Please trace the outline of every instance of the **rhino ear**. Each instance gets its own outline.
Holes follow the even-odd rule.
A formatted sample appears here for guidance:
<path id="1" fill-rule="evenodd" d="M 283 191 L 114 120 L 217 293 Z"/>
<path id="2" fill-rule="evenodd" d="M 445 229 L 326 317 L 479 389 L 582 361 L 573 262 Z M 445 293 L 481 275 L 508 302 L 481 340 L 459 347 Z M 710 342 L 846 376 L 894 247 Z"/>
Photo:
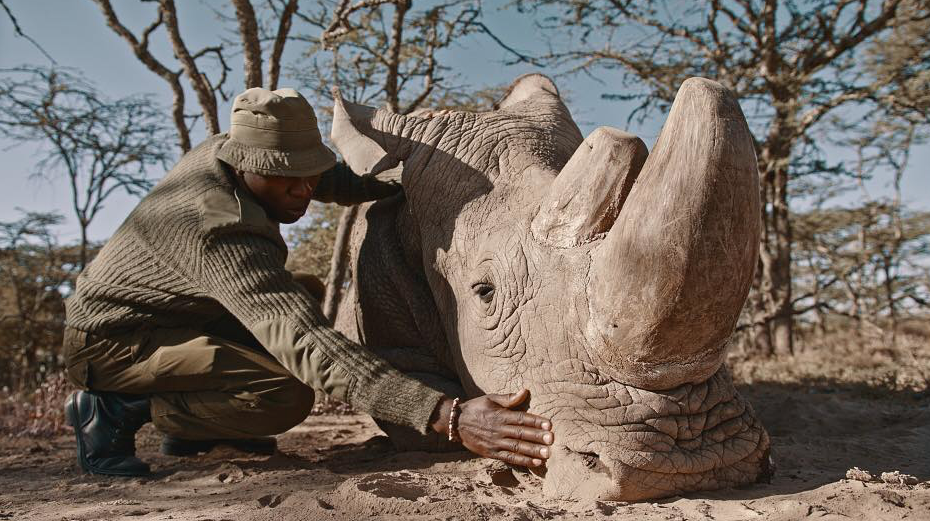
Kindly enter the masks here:
<path id="1" fill-rule="evenodd" d="M 559 91 L 551 79 L 544 75 L 537 73 L 530 73 L 518 77 L 510 86 L 501 100 L 495 104 L 495 110 L 503 109 L 528 99 L 538 96 L 554 97 L 560 99 Z"/>
<path id="2" fill-rule="evenodd" d="M 376 173 L 396 165 L 396 160 L 389 159 L 387 152 L 372 139 L 361 132 L 357 126 L 358 121 L 369 121 L 375 109 L 351 103 L 344 101 L 338 88 L 333 88 L 332 92 L 334 100 L 333 121 L 330 138 L 351 169 L 358 174 Z"/>

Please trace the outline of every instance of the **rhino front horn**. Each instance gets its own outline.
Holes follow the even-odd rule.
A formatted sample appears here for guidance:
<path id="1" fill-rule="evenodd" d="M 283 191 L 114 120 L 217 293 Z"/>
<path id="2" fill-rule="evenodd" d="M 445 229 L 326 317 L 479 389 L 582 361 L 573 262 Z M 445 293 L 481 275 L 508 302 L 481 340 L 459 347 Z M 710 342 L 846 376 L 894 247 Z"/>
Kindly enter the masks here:
<path id="1" fill-rule="evenodd" d="M 721 366 L 726 339 L 731 334 L 749 290 L 758 255 L 760 216 L 758 172 L 752 137 L 734 94 L 719 84 L 699 77 L 683 82 L 655 146 L 604 241 L 592 253 L 591 278 L 588 287 L 591 323 L 588 330 L 603 362 L 618 371 L 631 385 L 656 390 L 706 380 Z"/>
<path id="2" fill-rule="evenodd" d="M 610 127 L 600 127 L 590 134 L 578 148 L 552 183 L 531 226 L 532 232 L 537 240 L 558 247 L 569 248 L 598 238 L 609 230 L 616 219 L 648 155 L 645 144 L 637 137 Z"/>

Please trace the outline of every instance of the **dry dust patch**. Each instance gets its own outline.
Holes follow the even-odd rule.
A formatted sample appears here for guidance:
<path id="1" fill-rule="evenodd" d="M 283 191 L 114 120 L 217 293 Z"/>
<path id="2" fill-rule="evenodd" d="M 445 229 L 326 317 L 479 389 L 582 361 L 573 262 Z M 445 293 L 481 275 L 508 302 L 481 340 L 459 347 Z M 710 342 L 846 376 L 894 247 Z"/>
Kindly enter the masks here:
<path id="1" fill-rule="evenodd" d="M 930 520 L 930 401 L 901 395 L 872 396 L 848 388 L 816 389 L 761 381 L 742 389 L 771 431 L 777 471 L 772 483 L 637 504 L 607 501 L 563 501 L 543 498 L 540 479 L 489 460 L 471 458 L 468 453 L 432 454 L 393 451 L 372 421 L 363 415 L 312 416 L 300 426 L 279 437 L 279 454 L 256 457 L 225 448 L 195 458 L 181 459 L 158 454 L 159 435 L 148 425 L 140 435 L 139 455 L 152 464 L 154 476 L 144 479 L 120 479 L 80 474 L 75 463 L 72 438 L 0 438 L 0 520 L 167 520 L 190 521 L 312 520 L 577 520 L 623 519 L 644 520 Z"/>

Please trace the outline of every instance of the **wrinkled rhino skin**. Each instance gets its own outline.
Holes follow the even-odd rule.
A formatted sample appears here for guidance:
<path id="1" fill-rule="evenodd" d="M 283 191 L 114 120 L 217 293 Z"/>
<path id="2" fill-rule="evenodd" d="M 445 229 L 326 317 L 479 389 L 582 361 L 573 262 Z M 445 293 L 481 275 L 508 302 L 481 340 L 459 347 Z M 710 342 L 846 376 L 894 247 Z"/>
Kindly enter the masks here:
<path id="1" fill-rule="evenodd" d="M 406 117 L 346 102 L 336 93 L 332 139 L 355 171 L 400 175 L 406 195 L 364 206 L 354 224 L 350 284 L 339 308 L 335 325 L 347 335 L 365 343 L 397 367 L 450 394 L 474 395 L 531 389 L 530 411 L 552 419 L 557 442 L 545 470 L 544 493 L 555 497 L 641 500 L 747 484 L 767 477 L 770 469 L 768 436 L 749 405 L 735 390 L 723 361 L 727 342 L 747 295 L 758 255 L 759 217 L 758 174 L 751 136 L 734 95 L 717 83 L 701 78 L 688 79 L 681 87 L 651 155 L 639 138 L 609 127 L 598 128 L 584 140 L 550 79 L 536 74 L 519 77 L 494 112 L 425 111 Z M 443 443 L 395 426 L 382 425 L 401 447 L 443 449 Z"/>

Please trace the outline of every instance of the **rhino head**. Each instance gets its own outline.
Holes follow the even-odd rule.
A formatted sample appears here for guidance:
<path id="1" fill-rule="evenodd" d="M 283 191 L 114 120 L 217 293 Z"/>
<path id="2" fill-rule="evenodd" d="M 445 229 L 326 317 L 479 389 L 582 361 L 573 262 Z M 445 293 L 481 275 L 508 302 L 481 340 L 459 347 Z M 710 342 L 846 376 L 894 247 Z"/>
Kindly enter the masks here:
<path id="1" fill-rule="evenodd" d="M 769 439 L 748 403 L 736 391 L 723 364 L 727 342 L 748 292 L 758 254 L 760 208 L 757 165 L 751 135 L 734 95 L 714 81 L 693 77 L 682 85 L 651 155 L 640 138 L 605 126 L 583 138 L 551 79 L 536 74 L 518 78 L 495 110 L 487 112 L 441 111 L 404 116 L 343 101 L 336 92 L 332 140 L 356 171 L 381 170 L 399 164 L 406 198 L 393 216 L 406 263 L 419 270 L 441 323 L 439 347 L 469 395 L 531 389 L 530 411 L 552 419 L 557 442 L 545 470 L 544 492 L 551 496 L 635 500 L 750 483 L 767 473 Z M 356 277 L 379 268 L 360 261 Z"/>

